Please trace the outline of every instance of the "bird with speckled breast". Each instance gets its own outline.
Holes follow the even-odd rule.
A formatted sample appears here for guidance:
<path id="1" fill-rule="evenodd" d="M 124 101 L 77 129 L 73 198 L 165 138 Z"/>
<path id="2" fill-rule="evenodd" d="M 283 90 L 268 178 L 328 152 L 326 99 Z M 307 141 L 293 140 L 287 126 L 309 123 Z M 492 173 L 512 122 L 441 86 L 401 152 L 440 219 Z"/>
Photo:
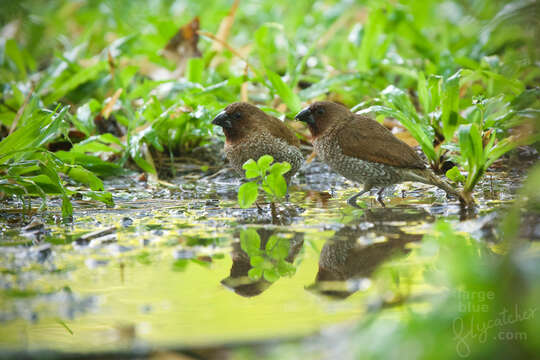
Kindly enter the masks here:
<path id="1" fill-rule="evenodd" d="M 272 156 L 275 162 L 287 161 L 291 165 L 291 169 L 284 176 L 288 184 L 292 177 L 298 170 L 302 164 L 304 159 L 299 147 L 299 141 L 295 134 L 280 120 L 267 114 L 256 106 L 243 102 L 237 102 L 229 105 L 215 117 L 212 123 L 223 128 L 226 139 L 224 147 L 224 152 L 232 167 L 240 176 L 244 176 L 243 164 L 250 159 L 256 160 L 267 154 Z"/>
<path id="2" fill-rule="evenodd" d="M 336 172 L 350 180 L 364 185 L 363 190 L 347 200 L 351 206 L 357 207 L 357 198 L 375 187 L 379 187 L 378 200 L 384 205 L 382 201 L 382 193 L 385 187 L 406 181 L 419 182 L 436 186 L 450 194 L 458 197 L 462 204 L 467 203 L 460 193 L 443 180 L 438 178 L 426 165 L 416 152 L 408 145 L 394 136 L 389 130 L 375 120 L 352 112 L 343 105 L 328 101 L 320 101 L 314 103 L 296 115 L 296 119 L 307 123 L 312 136 L 312 141 L 316 155 Z"/>

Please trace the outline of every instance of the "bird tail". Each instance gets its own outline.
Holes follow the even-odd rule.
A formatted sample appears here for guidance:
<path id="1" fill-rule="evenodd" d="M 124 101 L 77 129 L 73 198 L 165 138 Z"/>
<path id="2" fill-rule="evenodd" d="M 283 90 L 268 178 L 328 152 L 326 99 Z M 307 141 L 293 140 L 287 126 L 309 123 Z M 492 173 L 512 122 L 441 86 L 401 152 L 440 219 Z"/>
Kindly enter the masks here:
<path id="1" fill-rule="evenodd" d="M 474 204 L 474 199 L 472 196 L 466 197 L 459 191 L 453 187 L 447 182 L 440 178 L 436 175 L 429 169 L 425 169 L 416 171 L 415 172 L 416 181 L 436 186 L 443 190 L 448 194 L 456 196 L 459 200 L 462 205 L 467 206 Z"/>

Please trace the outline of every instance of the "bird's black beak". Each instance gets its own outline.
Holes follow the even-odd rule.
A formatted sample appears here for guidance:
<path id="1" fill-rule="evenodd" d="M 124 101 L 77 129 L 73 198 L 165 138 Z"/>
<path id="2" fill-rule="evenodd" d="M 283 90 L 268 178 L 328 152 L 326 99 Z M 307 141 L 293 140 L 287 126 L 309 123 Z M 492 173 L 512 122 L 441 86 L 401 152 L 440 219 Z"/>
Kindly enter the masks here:
<path id="1" fill-rule="evenodd" d="M 294 118 L 300 121 L 305 122 L 309 125 L 315 125 L 315 118 L 314 118 L 310 108 L 309 107 L 299 112 Z"/>
<path id="2" fill-rule="evenodd" d="M 228 129 L 232 128 L 232 125 L 230 119 L 228 115 L 225 111 L 222 111 L 213 119 L 212 124 L 220 126 L 223 128 L 228 128 Z"/>

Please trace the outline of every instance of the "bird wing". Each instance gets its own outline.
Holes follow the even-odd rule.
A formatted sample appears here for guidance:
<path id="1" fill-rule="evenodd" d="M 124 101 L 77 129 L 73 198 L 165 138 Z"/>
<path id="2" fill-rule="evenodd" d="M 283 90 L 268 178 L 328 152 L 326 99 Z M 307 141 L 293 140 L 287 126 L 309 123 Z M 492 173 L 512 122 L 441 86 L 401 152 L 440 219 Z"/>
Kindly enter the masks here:
<path id="1" fill-rule="evenodd" d="M 356 114 L 352 120 L 341 124 L 337 131 L 337 135 L 343 154 L 363 160 L 385 164 L 401 168 L 410 168 L 425 169 L 425 164 L 423 161 L 413 149 L 405 143 L 394 136 L 389 130 L 379 123 L 367 117 Z"/>
<path id="2" fill-rule="evenodd" d="M 264 125 L 272 135 L 285 141 L 289 144 L 299 147 L 300 143 L 299 139 L 296 136 L 293 131 L 286 126 L 283 122 L 276 118 L 272 116 L 268 115 Z"/>

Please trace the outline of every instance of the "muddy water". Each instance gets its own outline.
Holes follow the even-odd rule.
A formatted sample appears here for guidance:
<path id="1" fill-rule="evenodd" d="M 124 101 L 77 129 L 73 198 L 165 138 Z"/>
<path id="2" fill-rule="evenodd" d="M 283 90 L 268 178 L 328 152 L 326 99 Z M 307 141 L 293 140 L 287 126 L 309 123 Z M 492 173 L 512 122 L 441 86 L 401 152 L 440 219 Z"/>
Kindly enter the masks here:
<path id="1" fill-rule="evenodd" d="M 406 256 L 414 264 L 410 250 L 436 219 L 444 218 L 480 237 L 501 208 L 510 201 L 521 174 L 489 173 L 478 192 L 479 208 L 466 222 L 458 224 L 461 214 L 455 201 L 447 200 L 443 192 L 423 184 L 405 184 L 386 191 L 386 207 L 382 207 L 372 196 L 363 199 L 364 209 L 354 209 L 346 205 L 345 199 L 357 190 L 351 184 L 328 172 L 324 165 L 315 162 L 308 165 L 296 179 L 288 202 L 278 206 L 278 224 L 273 222 L 268 205 L 261 202 L 260 209 L 241 210 L 234 204 L 238 181 L 227 173 L 208 180 L 201 174 L 175 179 L 172 187 L 153 188 L 136 181 L 136 176 L 112 180 L 108 185 L 115 198 L 116 208 L 108 209 L 92 201 L 76 200 L 74 222 L 67 225 L 61 223 L 54 208 L 39 214 L 23 217 L 18 211 L 2 211 L 0 243 L 0 349 L 17 351 L 40 350 L 92 352 L 115 351 L 134 351 L 151 347 L 187 347 L 301 336 L 318 332 L 336 324 L 345 324 L 359 318 L 373 302 L 385 301 L 370 277 L 377 268 L 397 256 Z M 430 291 L 413 270 L 399 281 L 409 282 L 412 293 Z"/>

